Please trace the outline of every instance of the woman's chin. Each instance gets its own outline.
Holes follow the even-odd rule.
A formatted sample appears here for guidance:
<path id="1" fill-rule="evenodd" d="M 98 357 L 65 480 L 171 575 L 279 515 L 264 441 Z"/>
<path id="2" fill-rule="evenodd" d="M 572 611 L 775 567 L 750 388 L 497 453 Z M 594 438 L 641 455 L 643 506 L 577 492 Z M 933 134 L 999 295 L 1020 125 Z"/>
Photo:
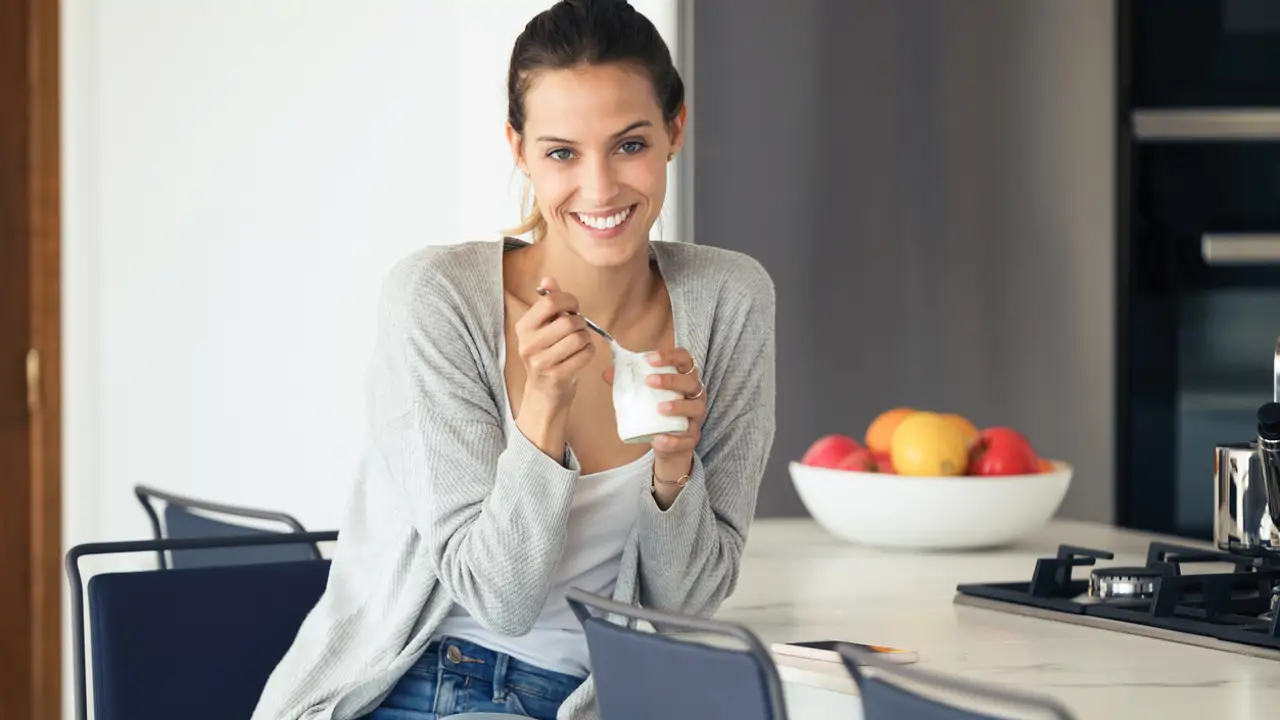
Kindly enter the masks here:
<path id="1" fill-rule="evenodd" d="M 647 243 L 642 235 L 633 231 L 617 237 L 604 239 L 594 237 L 581 233 L 576 233 L 573 242 L 576 252 L 590 265 L 603 268 L 619 267 L 631 263 L 638 254 L 647 252 Z"/>

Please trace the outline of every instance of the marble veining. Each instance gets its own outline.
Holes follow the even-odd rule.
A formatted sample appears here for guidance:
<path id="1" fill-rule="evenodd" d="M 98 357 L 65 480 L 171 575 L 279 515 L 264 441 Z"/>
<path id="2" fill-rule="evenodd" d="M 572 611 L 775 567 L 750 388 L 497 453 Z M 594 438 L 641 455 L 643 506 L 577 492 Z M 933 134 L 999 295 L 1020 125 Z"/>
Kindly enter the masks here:
<path id="1" fill-rule="evenodd" d="M 952 602 L 959 582 L 1028 580 L 1036 558 L 1053 555 L 1061 542 L 1114 551 L 1116 558 L 1103 564 L 1143 564 L 1148 543 L 1159 540 L 1198 545 L 1184 540 L 1126 531 L 1094 523 L 1056 521 L 1015 545 L 983 552 L 909 552 L 858 547 L 837 540 L 808 519 L 758 520 L 751 529 L 738 588 L 716 616 L 748 625 L 767 643 L 797 640 L 840 639 L 906 647 L 921 653 L 919 666 L 1050 694 L 1065 702 L 1081 718 L 1134 717 L 1189 718 L 1253 718 L 1280 715 L 1280 662 L 1124 633 L 956 605 Z M 793 720 L 822 717 L 858 718 L 855 687 L 840 667 L 784 659 L 778 667 L 786 685 Z M 1087 577 L 1088 568 L 1075 570 L 1078 577 Z"/>

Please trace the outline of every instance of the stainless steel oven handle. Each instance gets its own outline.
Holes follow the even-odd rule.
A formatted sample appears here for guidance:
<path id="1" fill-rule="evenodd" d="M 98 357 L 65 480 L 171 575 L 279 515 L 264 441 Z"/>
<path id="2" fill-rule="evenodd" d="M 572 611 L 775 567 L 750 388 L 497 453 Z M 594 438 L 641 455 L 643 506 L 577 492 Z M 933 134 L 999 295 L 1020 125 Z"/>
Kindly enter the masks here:
<path id="1" fill-rule="evenodd" d="M 1280 108 L 1208 108 L 1194 109 L 1138 110 L 1132 113 L 1132 124 L 1134 136 L 1140 140 L 1171 141 L 1261 141 L 1280 140 Z"/>
<path id="2" fill-rule="evenodd" d="M 1205 233 L 1201 239 L 1201 257 L 1208 265 L 1259 265 L 1280 264 L 1280 233 Z"/>

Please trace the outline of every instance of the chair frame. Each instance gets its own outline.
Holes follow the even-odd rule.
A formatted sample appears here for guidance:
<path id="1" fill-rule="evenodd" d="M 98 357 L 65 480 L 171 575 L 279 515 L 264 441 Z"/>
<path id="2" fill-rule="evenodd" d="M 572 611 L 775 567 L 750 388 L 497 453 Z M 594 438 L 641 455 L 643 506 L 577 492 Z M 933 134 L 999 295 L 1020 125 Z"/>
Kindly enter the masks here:
<path id="1" fill-rule="evenodd" d="M 87 720 L 88 712 L 87 684 L 85 650 L 85 611 L 84 586 L 79 563 L 80 558 L 91 555 L 124 554 L 156 551 L 161 555 L 170 550 L 186 550 L 285 544 L 330 542 L 338 540 L 338 530 L 312 532 L 281 533 L 276 536 L 258 536 L 170 539 L 84 543 L 72 547 L 65 556 L 65 568 L 71 592 L 69 600 L 74 643 L 73 654 L 75 693 L 75 720 Z M 135 572 L 153 572 L 146 569 Z"/>
<path id="2" fill-rule="evenodd" d="M 163 491 L 153 487 L 139 484 L 134 486 L 134 493 L 146 512 L 156 540 L 168 539 L 162 530 L 159 517 L 152 503 L 152 498 L 166 503 L 227 516 L 276 522 L 289 526 L 291 533 L 303 534 L 308 532 L 302 524 L 293 516 L 284 512 L 226 504 L 183 496 Z M 157 552 L 161 569 L 170 569 L 164 550 Z M 312 544 L 311 550 L 315 560 L 323 557 L 316 545 Z"/>
<path id="3" fill-rule="evenodd" d="M 782 682 L 772 655 L 754 632 L 744 625 L 732 622 L 680 615 L 625 604 L 593 594 L 576 587 L 570 587 L 566 593 L 566 600 L 582 624 L 594 617 L 588 608 L 632 619 L 648 622 L 656 628 L 662 626 L 686 631 L 701 632 L 737 640 L 746 645 L 746 651 L 756 659 L 764 676 L 765 686 L 772 715 L 776 720 L 785 720 L 787 716 Z"/>
<path id="4" fill-rule="evenodd" d="M 1067 706 L 1055 697 L 958 678 L 923 669 L 890 662 L 871 653 L 846 643 L 837 643 L 837 650 L 846 668 L 860 689 L 866 676 L 861 666 L 869 666 L 891 678 L 917 682 L 929 687 L 949 690 L 986 700 L 993 701 L 1049 713 L 1057 720 L 1075 720 L 1075 716 Z"/>

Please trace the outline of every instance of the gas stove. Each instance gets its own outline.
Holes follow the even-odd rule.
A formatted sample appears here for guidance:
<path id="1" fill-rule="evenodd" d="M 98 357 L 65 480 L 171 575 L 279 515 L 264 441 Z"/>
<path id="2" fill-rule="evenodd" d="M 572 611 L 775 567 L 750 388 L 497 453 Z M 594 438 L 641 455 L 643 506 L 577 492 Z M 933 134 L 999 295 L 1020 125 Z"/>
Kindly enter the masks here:
<path id="1" fill-rule="evenodd" d="M 955 603 L 1164 639 L 1280 661 L 1280 613 L 1275 612 L 1280 593 L 1280 558 L 1200 549 L 1162 542 L 1151 542 L 1144 566 L 1097 566 L 1086 579 L 1073 577 L 1073 568 L 1096 566 L 1098 561 L 1115 559 L 1109 551 L 1060 544 L 1056 557 L 1037 559 L 1030 581 L 971 583 L 958 585 Z"/>

